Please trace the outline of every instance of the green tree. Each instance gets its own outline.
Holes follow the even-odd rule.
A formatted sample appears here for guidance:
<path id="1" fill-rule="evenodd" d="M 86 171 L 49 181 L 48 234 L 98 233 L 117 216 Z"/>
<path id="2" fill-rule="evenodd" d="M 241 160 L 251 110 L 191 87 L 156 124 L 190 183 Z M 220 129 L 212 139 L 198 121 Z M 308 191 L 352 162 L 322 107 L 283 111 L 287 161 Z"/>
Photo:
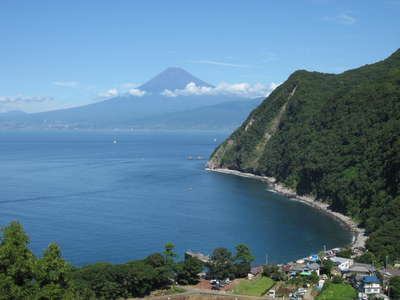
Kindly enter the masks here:
<path id="1" fill-rule="evenodd" d="M 269 277 L 274 280 L 277 281 L 283 280 L 285 277 L 284 273 L 280 271 L 279 267 L 276 265 L 265 265 L 263 268 L 263 276 Z"/>
<path id="2" fill-rule="evenodd" d="M 319 277 L 315 271 L 314 270 L 311 274 L 310 279 L 309 277 L 310 282 L 314 284 L 318 283 L 319 279 Z"/>
<path id="3" fill-rule="evenodd" d="M 246 277 L 249 272 L 250 272 L 251 268 L 251 264 L 254 260 L 255 258 L 252 254 L 248 246 L 244 244 L 240 244 L 236 246 L 236 254 L 234 258 L 235 273 L 236 277 Z"/>
<path id="4" fill-rule="evenodd" d="M 71 266 L 63 259 L 61 255 L 61 251 L 58 245 L 52 242 L 45 251 L 42 258 L 37 261 L 35 267 L 35 276 L 36 282 L 39 286 L 38 299 L 61 299 L 65 292 L 69 286 L 68 280 L 68 276 L 71 270 Z"/>
<path id="5" fill-rule="evenodd" d="M 223 279 L 230 278 L 230 279 L 234 278 L 235 273 L 233 260 L 232 253 L 226 248 L 221 247 L 215 249 L 212 254 L 210 258 L 210 262 L 208 264 L 209 273 L 209 277 L 217 279 Z"/>
<path id="6" fill-rule="evenodd" d="M 352 254 L 352 252 L 351 248 L 346 248 L 344 249 L 343 249 L 336 254 L 336 256 L 346 258 L 351 258 Z"/>
<path id="7" fill-rule="evenodd" d="M 95 294 L 96 298 L 105 299 L 114 299 L 126 296 L 121 290 L 116 279 L 116 275 L 114 269 L 112 265 L 107 263 L 96 263 L 75 270 L 72 275 L 73 280 L 76 287 L 79 291 L 90 290 Z"/>
<path id="8" fill-rule="evenodd" d="M 165 245 L 164 255 L 166 264 L 173 265 L 174 263 L 174 261 L 177 256 L 178 255 L 174 252 L 175 246 L 173 243 L 170 242 L 166 244 Z"/>
<path id="9" fill-rule="evenodd" d="M 180 284 L 194 284 L 198 283 L 199 279 L 199 278 L 198 274 L 203 271 L 204 265 L 201 261 L 196 258 L 189 256 L 185 256 L 185 258 L 184 262 L 182 262 L 178 263 L 176 268 L 177 274 L 177 282 Z"/>
<path id="10" fill-rule="evenodd" d="M 12 222 L 7 226 L 1 229 L 2 233 L 0 248 L 0 295 L 5 299 L 22 299 L 31 297 L 34 292 L 34 272 L 33 272 L 35 260 L 34 256 L 28 247 L 29 239 L 21 224 L 17 222 Z"/>
<path id="11" fill-rule="evenodd" d="M 389 291 L 391 299 L 400 299 L 400 276 L 396 276 L 392 278 L 391 277 L 389 284 Z"/>
<path id="12" fill-rule="evenodd" d="M 272 177 L 296 191 L 300 195 L 308 194 L 327 202 L 333 210 L 346 214 L 358 220 L 365 229 L 369 237 L 366 246 L 382 264 L 388 256 L 391 261 L 400 260 L 400 100 L 400 48 L 385 60 L 336 75 L 302 70 L 296 71 L 250 114 L 246 121 L 212 153 L 209 165 L 216 168 L 225 168 Z"/>
<path id="13" fill-rule="evenodd" d="M 165 264 L 165 259 L 163 255 L 159 253 L 155 253 L 150 255 L 145 259 L 145 262 L 155 268 L 164 266 Z"/>
<path id="14" fill-rule="evenodd" d="M 332 269 L 334 268 L 334 263 L 329 259 L 325 259 L 327 260 L 323 260 L 321 266 L 321 273 L 330 276 L 331 274 Z"/>
<path id="15" fill-rule="evenodd" d="M 344 281 L 342 277 L 338 275 L 334 275 L 336 276 L 333 276 L 332 281 L 332 283 L 339 284 L 344 282 L 342 281 Z"/>
<path id="16" fill-rule="evenodd" d="M 378 262 L 375 256 L 372 252 L 368 251 L 366 252 L 360 256 L 356 257 L 355 260 L 360 263 L 363 263 L 375 265 L 375 266 L 378 265 Z"/>

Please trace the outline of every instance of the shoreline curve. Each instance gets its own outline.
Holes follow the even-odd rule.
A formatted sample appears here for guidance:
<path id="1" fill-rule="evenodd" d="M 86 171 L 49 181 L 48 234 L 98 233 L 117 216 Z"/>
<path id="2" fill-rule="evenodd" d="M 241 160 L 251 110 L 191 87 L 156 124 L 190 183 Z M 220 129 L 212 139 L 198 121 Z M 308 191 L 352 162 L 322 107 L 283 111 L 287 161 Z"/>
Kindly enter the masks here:
<path id="1" fill-rule="evenodd" d="M 353 249 L 365 248 L 365 244 L 368 237 L 367 237 L 365 233 L 365 229 L 359 228 L 357 223 L 350 217 L 338 212 L 336 212 L 330 209 L 328 204 L 321 201 L 317 201 L 314 196 L 308 195 L 300 196 L 293 190 L 276 181 L 274 177 L 261 176 L 250 173 L 242 172 L 237 170 L 233 170 L 224 168 L 208 168 L 207 166 L 206 171 L 214 172 L 223 174 L 232 175 L 253 179 L 261 181 L 266 182 L 272 190 L 293 200 L 298 201 L 317 209 L 342 223 L 344 225 L 350 230 L 353 236 L 350 246 Z"/>

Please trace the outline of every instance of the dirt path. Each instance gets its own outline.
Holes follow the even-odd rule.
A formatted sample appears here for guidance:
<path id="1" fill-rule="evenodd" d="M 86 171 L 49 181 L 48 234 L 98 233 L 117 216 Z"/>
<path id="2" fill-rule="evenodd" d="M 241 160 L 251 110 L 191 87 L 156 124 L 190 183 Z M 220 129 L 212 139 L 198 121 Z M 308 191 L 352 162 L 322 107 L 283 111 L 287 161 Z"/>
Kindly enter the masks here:
<path id="1" fill-rule="evenodd" d="M 168 300 L 262 300 L 260 299 L 267 300 L 272 299 L 271 297 L 265 296 L 259 297 L 253 296 L 235 295 L 222 291 L 205 290 L 201 289 L 189 288 L 186 292 L 179 294 L 174 295 L 158 296 L 151 297 L 151 296 L 143 298 L 141 299 Z M 132 300 L 139 298 L 131 298 Z"/>

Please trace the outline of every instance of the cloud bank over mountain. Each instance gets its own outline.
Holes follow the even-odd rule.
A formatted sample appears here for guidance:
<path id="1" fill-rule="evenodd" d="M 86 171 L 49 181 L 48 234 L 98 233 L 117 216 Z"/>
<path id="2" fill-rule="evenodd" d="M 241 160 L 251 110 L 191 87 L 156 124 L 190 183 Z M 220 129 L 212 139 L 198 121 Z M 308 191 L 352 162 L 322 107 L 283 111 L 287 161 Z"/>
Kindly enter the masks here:
<path id="1" fill-rule="evenodd" d="M 169 97 L 185 96 L 198 95 L 232 95 L 247 98 L 266 97 L 279 85 L 274 83 L 269 84 L 255 83 L 257 84 L 241 83 L 237 83 L 231 84 L 223 82 L 214 87 L 210 86 L 199 86 L 193 82 L 189 82 L 184 89 L 177 89 L 173 90 L 165 89 L 162 93 L 162 95 Z"/>

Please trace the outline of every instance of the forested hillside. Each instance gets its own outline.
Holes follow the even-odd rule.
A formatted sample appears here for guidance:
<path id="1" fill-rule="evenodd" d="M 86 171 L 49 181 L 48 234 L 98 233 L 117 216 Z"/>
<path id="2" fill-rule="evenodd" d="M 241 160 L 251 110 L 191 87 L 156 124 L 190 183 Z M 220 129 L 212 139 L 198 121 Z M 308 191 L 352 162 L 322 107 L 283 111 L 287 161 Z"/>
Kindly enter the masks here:
<path id="1" fill-rule="evenodd" d="M 210 168 L 229 168 L 273 177 L 296 190 L 298 194 L 313 194 L 317 199 L 328 201 L 333 209 L 352 216 L 371 234 L 366 246 L 382 261 L 388 256 L 389 261 L 400 260 L 400 49 L 385 60 L 337 75 L 303 71 L 296 71 L 264 101 L 230 137 L 216 149 L 209 162 Z"/>

